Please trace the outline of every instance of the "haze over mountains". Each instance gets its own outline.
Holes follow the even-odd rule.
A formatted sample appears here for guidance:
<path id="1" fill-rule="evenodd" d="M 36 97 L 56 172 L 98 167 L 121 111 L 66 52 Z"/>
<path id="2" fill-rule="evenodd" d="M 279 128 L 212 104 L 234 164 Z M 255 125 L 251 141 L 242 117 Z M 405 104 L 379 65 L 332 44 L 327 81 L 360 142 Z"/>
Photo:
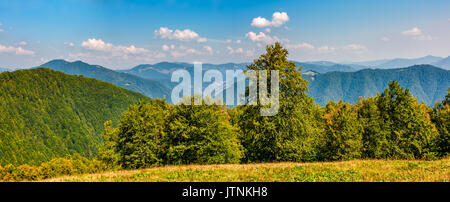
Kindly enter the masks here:
<path id="1" fill-rule="evenodd" d="M 416 65 L 410 67 L 394 69 L 366 69 L 354 72 L 331 72 L 323 74 L 307 75 L 303 75 L 304 78 L 310 81 L 309 86 L 309 94 L 314 98 L 316 102 L 323 106 L 331 100 L 336 101 L 342 100 L 349 103 L 356 103 L 360 96 L 369 97 L 374 96 L 378 93 L 382 92 L 387 86 L 389 81 L 398 80 L 400 85 L 409 89 L 412 95 L 420 101 L 432 106 L 434 103 L 443 99 L 447 93 L 447 88 L 450 87 L 450 71 L 438 68 L 431 65 Z"/>
<path id="2" fill-rule="evenodd" d="M 341 99 L 346 102 L 355 103 L 359 96 L 372 96 L 384 89 L 390 80 L 397 80 L 405 87 L 410 89 L 412 93 L 419 101 L 432 105 L 443 98 L 449 85 L 450 57 L 444 58 L 432 56 L 426 56 L 420 58 L 383 60 L 358 63 L 341 64 L 327 61 L 296 62 L 297 66 L 302 66 L 301 72 L 304 73 L 304 77 L 310 81 L 310 95 L 321 105 L 325 105 L 329 100 L 337 101 Z M 177 62 L 162 62 L 154 64 L 142 64 L 129 69 L 116 71 L 97 65 L 91 65 L 80 61 L 70 62 L 62 60 L 54 60 L 39 66 L 49 68 L 73 75 L 82 75 L 112 83 L 120 87 L 141 93 L 152 98 L 166 98 L 170 102 L 171 89 L 178 84 L 170 81 L 171 73 L 178 69 L 185 69 L 193 75 L 193 64 Z M 225 64 L 202 64 L 203 70 L 215 69 L 221 71 L 225 77 L 225 70 L 234 70 L 238 69 L 245 70 L 248 63 L 227 63 Z M 415 67 L 403 69 L 411 66 Z M 209 84 L 204 84 L 204 88 Z"/>
<path id="3" fill-rule="evenodd" d="M 444 69 L 450 69 L 450 66 L 446 66 L 444 65 L 449 59 L 449 57 L 445 58 L 428 55 L 423 57 L 417 58 L 400 58 L 390 59 L 378 60 L 363 62 L 349 63 L 349 65 L 359 65 L 363 68 L 386 69 L 399 68 L 411 66 L 415 65 L 428 64 L 443 68 Z"/>
<path id="4" fill-rule="evenodd" d="M 123 88 L 137 92 L 141 93 L 151 98 L 170 98 L 170 90 L 164 85 L 159 82 L 141 77 L 125 73 L 115 71 L 98 65 L 92 65 L 85 63 L 81 61 L 70 62 L 63 60 L 53 60 L 39 66 L 40 67 L 44 67 L 63 72 L 67 74 L 74 75 L 82 75 L 91 78 L 93 78 L 111 83 Z"/>

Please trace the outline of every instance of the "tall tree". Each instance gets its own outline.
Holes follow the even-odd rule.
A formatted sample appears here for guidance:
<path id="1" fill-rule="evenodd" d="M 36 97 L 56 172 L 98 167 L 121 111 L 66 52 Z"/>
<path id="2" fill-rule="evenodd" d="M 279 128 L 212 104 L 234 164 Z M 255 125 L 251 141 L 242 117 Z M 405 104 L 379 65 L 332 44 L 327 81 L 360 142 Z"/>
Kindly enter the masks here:
<path id="1" fill-rule="evenodd" d="M 279 70 L 279 108 L 278 113 L 274 116 L 261 116 L 260 112 L 262 108 L 267 108 L 258 101 L 257 105 L 247 105 L 243 107 L 243 112 L 239 120 L 239 125 L 242 131 L 241 139 L 245 150 L 245 161 L 250 162 L 273 161 L 298 161 L 313 160 L 317 158 L 317 139 L 316 137 L 319 133 L 318 120 L 320 116 L 318 112 L 319 107 L 314 102 L 307 94 L 307 81 L 303 79 L 299 70 L 295 63 L 287 60 L 288 52 L 278 42 L 273 45 L 266 46 L 266 53 L 263 54 L 251 64 L 247 66 L 248 70 L 256 70 L 259 76 L 258 70 Z M 268 72 L 267 87 L 270 88 L 271 76 Z M 256 97 L 260 97 L 261 90 L 260 88 Z M 249 88 L 247 88 L 247 100 L 249 95 Z M 266 91 L 269 96 L 272 89 Z M 259 85 L 259 81 L 254 84 Z"/>

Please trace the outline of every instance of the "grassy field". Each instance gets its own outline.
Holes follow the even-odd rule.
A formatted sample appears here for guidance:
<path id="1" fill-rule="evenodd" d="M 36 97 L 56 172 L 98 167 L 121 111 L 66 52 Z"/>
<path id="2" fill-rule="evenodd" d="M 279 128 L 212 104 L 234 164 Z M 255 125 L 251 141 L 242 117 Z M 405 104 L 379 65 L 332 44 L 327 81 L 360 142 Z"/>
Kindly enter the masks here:
<path id="1" fill-rule="evenodd" d="M 124 170 L 94 174 L 90 174 L 74 176 L 65 176 L 47 180 L 47 181 L 80 182 L 78 181 L 99 182 L 197 182 L 221 182 L 225 181 L 240 182 L 358 182 L 362 181 L 375 182 L 428 182 L 433 181 L 450 182 L 450 157 L 445 159 L 433 161 L 405 160 L 356 160 L 337 162 L 292 163 L 273 163 L 251 164 L 206 165 L 195 165 L 173 166 L 158 167 L 146 169 L 134 170 Z"/>

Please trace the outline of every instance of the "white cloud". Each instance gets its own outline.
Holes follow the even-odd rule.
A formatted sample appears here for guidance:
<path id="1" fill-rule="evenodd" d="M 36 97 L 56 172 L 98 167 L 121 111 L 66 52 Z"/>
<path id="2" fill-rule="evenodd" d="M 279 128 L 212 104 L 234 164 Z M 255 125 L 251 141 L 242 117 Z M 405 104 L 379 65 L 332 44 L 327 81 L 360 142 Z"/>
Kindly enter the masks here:
<path id="1" fill-rule="evenodd" d="M 271 29 L 270 28 L 266 28 L 265 31 L 266 33 L 270 33 L 271 31 Z"/>
<path id="2" fill-rule="evenodd" d="M 181 45 L 177 47 L 173 45 L 167 46 L 169 45 L 163 45 L 162 47 L 164 51 L 170 51 L 171 56 L 176 58 L 185 56 L 190 55 L 213 55 L 214 51 L 213 51 L 212 47 L 208 46 L 203 46 L 201 51 L 193 48 L 189 48 L 185 46 Z"/>
<path id="3" fill-rule="evenodd" d="M 207 52 L 208 54 L 212 55 L 214 52 L 211 46 L 203 46 L 203 47 Z"/>
<path id="4" fill-rule="evenodd" d="M 422 35 L 422 31 L 417 27 L 414 27 L 414 28 L 407 30 L 403 31 L 402 34 L 404 35 L 411 36 L 415 36 Z"/>
<path id="5" fill-rule="evenodd" d="M 233 40 L 229 39 L 224 42 L 227 44 L 228 44 L 232 42 L 232 41 Z"/>
<path id="6" fill-rule="evenodd" d="M 286 47 L 292 49 L 299 49 L 314 50 L 315 48 L 314 46 L 308 43 L 300 43 L 298 44 L 287 44 Z"/>
<path id="7" fill-rule="evenodd" d="M 289 17 L 286 12 L 274 12 L 272 16 L 272 20 L 270 21 L 265 18 L 259 16 L 253 19 L 251 25 L 251 26 L 260 28 L 269 26 L 278 27 L 284 24 L 289 21 Z"/>
<path id="8" fill-rule="evenodd" d="M 417 40 L 424 41 L 428 40 L 432 40 L 435 38 L 430 35 L 426 35 L 417 27 L 411 28 L 413 29 L 403 31 L 402 34 L 408 36 L 412 36 L 412 39 Z"/>
<path id="9" fill-rule="evenodd" d="M 197 33 L 188 29 L 186 29 L 182 31 L 178 30 L 175 30 L 174 35 L 173 33 L 173 38 L 182 41 L 190 41 L 190 40 L 198 38 L 200 36 Z"/>
<path id="10" fill-rule="evenodd" d="M 388 37 L 384 36 L 379 40 L 386 42 L 390 41 L 390 39 Z"/>
<path id="11" fill-rule="evenodd" d="M 171 49 L 170 48 L 168 45 L 162 45 L 162 49 L 163 51 L 167 51 Z"/>
<path id="12" fill-rule="evenodd" d="M 253 32 L 249 32 L 244 36 L 254 42 L 263 42 L 267 44 L 274 43 L 275 41 L 279 41 L 281 40 L 277 37 L 276 36 L 272 37 L 269 35 L 264 34 L 266 33 L 260 32 L 257 34 Z"/>
<path id="13" fill-rule="evenodd" d="M 207 39 L 203 37 L 200 37 L 199 34 L 189 29 L 181 30 L 176 29 L 175 31 L 170 29 L 166 27 L 160 27 L 160 29 L 154 31 L 155 37 L 159 37 L 163 39 L 176 40 L 187 42 L 194 40 L 197 40 L 197 42 L 202 43 L 207 41 Z"/>
<path id="14" fill-rule="evenodd" d="M 114 46 L 114 45 L 110 43 L 106 43 L 100 39 L 99 39 L 92 38 L 82 42 L 81 46 L 87 49 L 92 50 L 112 53 L 113 55 L 128 54 L 142 54 L 149 53 L 150 51 L 146 49 L 142 48 L 138 48 L 133 45 L 128 46 L 130 47 L 124 46 Z"/>
<path id="15" fill-rule="evenodd" d="M 232 47 L 228 46 L 226 48 L 230 54 L 234 53 L 234 49 Z"/>
<path id="16" fill-rule="evenodd" d="M 93 39 L 89 39 L 86 41 L 82 42 L 81 46 L 88 49 L 92 50 L 103 51 L 107 51 L 112 50 L 113 46 L 111 43 L 106 43 L 100 39 L 91 38 Z"/>
<path id="17" fill-rule="evenodd" d="M 322 46 L 318 48 L 317 47 L 317 51 L 320 53 L 328 53 L 333 52 L 337 49 L 336 48 L 328 46 L 324 45 L 326 46 Z"/>
<path id="18" fill-rule="evenodd" d="M 342 49 L 345 51 L 349 51 L 354 53 L 361 54 L 367 52 L 368 50 L 365 46 L 357 44 L 350 44 L 348 45 L 343 47 Z"/>
<path id="19" fill-rule="evenodd" d="M 172 37 L 173 30 L 171 30 L 166 27 L 160 27 L 160 29 L 154 31 L 155 35 L 156 36 L 160 35 L 159 36 L 164 39 L 166 38 L 171 39 Z"/>
<path id="20" fill-rule="evenodd" d="M 244 53 L 244 50 L 242 48 L 238 48 L 234 49 L 232 47 L 228 46 L 226 47 L 228 51 L 230 54 L 235 54 L 233 53 L 239 54 Z"/>
<path id="21" fill-rule="evenodd" d="M 284 24 L 288 21 L 289 21 L 289 18 L 286 12 L 275 12 L 274 14 L 273 12 L 272 21 L 272 26 L 277 27 L 278 27 Z"/>
<path id="22" fill-rule="evenodd" d="M 241 42 L 241 40 L 236 40 L 235 42 L 236 44 L 240 44 Z"/>
<path id="23" fill-rule="evenodd" d="M 207 42 L 207 39 L 205 38 L 199 38 L 198 37 L 197 42 L 202 43 Z"/>
<path id="24" fill-rule="evenodd" d="M 268 20 L 259 16 L 259 17 L 253 19 L 251 25 L 251 26 L 260 28 L 264 27 L 269 26 L 271 25 L 271 21 Z"/>
<path id="25" fill-rule="evenodd" d="M 17 55 L 34 55 L 35 53 L 33 51 L 24 49 L 23 48 L 19 46 L 20 47 L 6 46 L 0 45 L 0 53 L 13 53 Z"/>

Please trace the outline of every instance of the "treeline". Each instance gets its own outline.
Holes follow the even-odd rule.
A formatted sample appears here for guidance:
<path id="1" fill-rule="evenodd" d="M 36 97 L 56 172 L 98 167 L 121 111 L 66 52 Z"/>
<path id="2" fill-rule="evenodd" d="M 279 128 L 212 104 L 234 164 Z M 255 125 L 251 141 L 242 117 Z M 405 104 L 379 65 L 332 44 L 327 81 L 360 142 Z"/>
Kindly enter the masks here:
<path id="1" fill-rule="evenodd" d="M 435 159 L 449 154 L 449 143 L 450 107 L 448 103 L 450 94 L 432 109 L 427 105 L 420 103 L 410 94 L 408 89 L 404 89 L 395 81 L 390 82 L 388 88 L 375 97 L 361 98 L 356 105 L 341 102 L 329 102 L 324 108 L 317 105 L 312 98 L 307 95 L 307 82 L 301 76 L 295 64 L 287 60 L 288 52 L 277 43 L 267 47 L 267 52 L 247 67 L 251 70 L 279 70 L 280 82 L 280 90 L 279 113 L 274 116 L 260 116 L 261 105 L 243 105 L 231 109 L 221 105 L 207 105 L 205 100 L 202 105 L 170 105 L 161 100 L 154 100 L 130 106 L 123 115 L 118 126 L 113 128 L 111 122 L 106 122 L 103 135 L 105 142 L 99 153 L 98 159 L 113 167 L 118 165 L 124 168 L 138 168 L 170 164 L 194 164 L 268 162 L 281 161 L 323 161 L 346 160 L 358 158 L 397 159 Z"/>

